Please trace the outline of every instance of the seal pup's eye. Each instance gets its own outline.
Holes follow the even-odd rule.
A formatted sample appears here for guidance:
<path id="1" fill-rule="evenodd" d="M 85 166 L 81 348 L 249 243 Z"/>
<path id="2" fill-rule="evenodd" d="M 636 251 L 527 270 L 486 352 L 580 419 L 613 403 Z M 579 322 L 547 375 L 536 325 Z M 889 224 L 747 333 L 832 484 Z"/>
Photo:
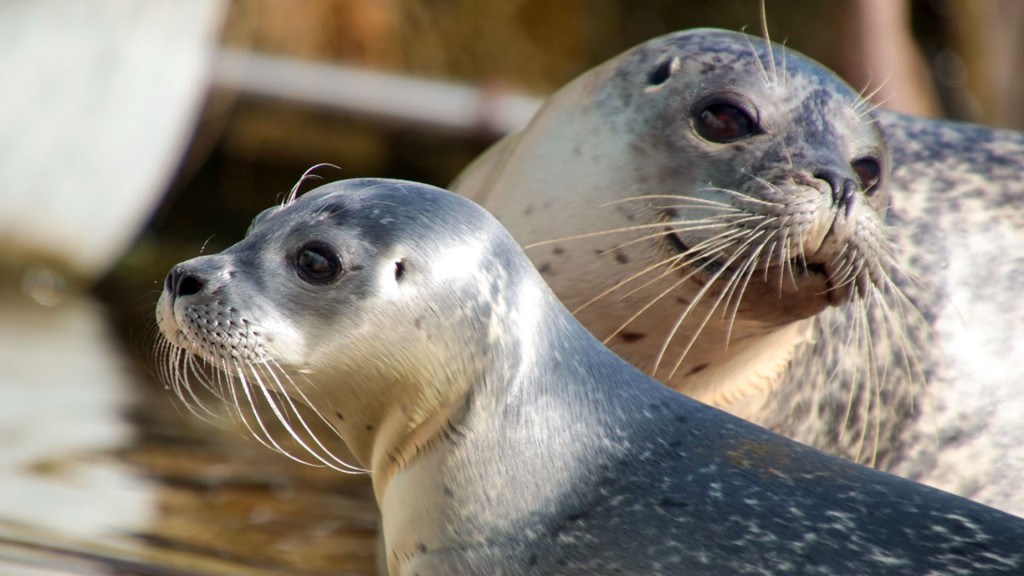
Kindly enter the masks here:
<path id="1" fill-rule="evenodd" d="M 729 143 L 759 133 L 756 123 L 747 112 L 735 105 L 728 102 L 714 102 L 700 108 L 695 115 L 696 129 L 703 138 L 716 143 Z"/>
<path id="2" fill-rule="evenodd" d="M 327 245 L 321 242 L 309 242 L 301 247 L 296 256 L 295 265 L 300 278 L 310 284 L 325 284 L 337 278 L 343 272 L 340 260 L 335 252 Z"/>
<path id="3" fill-rule="evenodd" d="M 859 178 L 862 188 L 866 194 L 870 196 L 877 192 L 881 177 L 881 169 L 877 160 L 870 157 L 866 157 L 854 161 L 851 166 Z"/>

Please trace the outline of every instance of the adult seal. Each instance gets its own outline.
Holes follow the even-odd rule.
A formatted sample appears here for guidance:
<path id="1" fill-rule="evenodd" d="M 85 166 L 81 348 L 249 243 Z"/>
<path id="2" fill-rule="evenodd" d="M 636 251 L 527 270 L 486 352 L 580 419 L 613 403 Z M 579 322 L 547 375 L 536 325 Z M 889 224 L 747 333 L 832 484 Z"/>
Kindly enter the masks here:
<path id="1" fill-rule="evenodd" d="M 878 466 L 1019 513 L 1024 512 L 1024 454 L 1017 439 L 1024 437 L 1023 365 L 1012 360 L 1024 353 L 1024 342 L 1013 336 L 1024 315 L 1013 287 L 1024 275 L 1024 256 L 1012 248 L 1024 238 L 1024 135 L 876 111 L 828 70 L 806 57 L 758 38 L 720 30 L 692 30 L 653 39 L 584 74 L 550 98 L 528 127 L 497 144 L 462 174 L 451 189 L 481 202 L 511 230 L 555 291 L 584 324 L 624 358 L 678 390 L 831 453 Z"/>
<path id="2" fill-rule="evenodd" d="M 278 419 L 290 430 L 305 426 L 293 403 L 304 403 L 338 431 L 362 467 L 371 470 L 392 574 L 915 574 L 1012 574 L 1024 570 L 1024 521 L 985 506 L 824 454 L 669 390 L 616 356 L 582 327 L 553 295 L 511 236 L 483 209 L 449 192 L 404 181 L 353 180 L 326 185 L 260 216 L 245 239 L 221 253 L 193 259 L 173 267 L 156 310 L 168 357 L 197 357 L 225 373 L 203 382 L 243 410 L 251 398 L 272 398 Z M 173 386 L 187 400 L 194 398 L 184 377 L 198 373 L 186 360 L 170 371 Z M 319 438 L 319 448 L 330 448 L 330 438 Z"/>

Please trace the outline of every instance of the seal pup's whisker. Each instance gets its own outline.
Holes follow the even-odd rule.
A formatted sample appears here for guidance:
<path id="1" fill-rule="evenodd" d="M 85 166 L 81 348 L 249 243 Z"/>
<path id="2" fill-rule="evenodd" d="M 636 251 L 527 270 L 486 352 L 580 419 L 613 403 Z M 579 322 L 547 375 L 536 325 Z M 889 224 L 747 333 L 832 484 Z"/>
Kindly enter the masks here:
<path id="1" fill-rule="evenodd" d="M 307 169 L 293 186 L 282 203 L 282 205 L 288 205 L 295 201 L 299 194 L 302 184 L 308 179 L 315 179 L 319 180 L 323 177 L 313 173 L 317 170 L 324 167 L 328 167 L 340 170 L 340 167 L 333 164 L 324 162 L 316 164 Z"/>
<path id="2" fill-rule="evenodd" d="M 258 374 L 251 370 L 236 360 L 234 364 L 236 374 L 238 378 L 238 385 L 231 388 L 233 392 L 240 387 L 247 403 L 248 409 L 241 403 L 239 397 L 235 393 L 234 402 L 237 409 L 236 413 L 247 428 L 261 443 L 273 450 L 298 463 L 315 467 L 323 465 L 316 462 L 321 460 L 317 454 L 310 452 L 316 461 L 310 461 L 296 455 L 279 443 L 261 415 L 259 397 L 263 400 L 270 409 L 278 422 L 282 425 L 292 438 L 298 440 L 301 446 L 302 442 L 296 435 L 290 425 L 288 420 L 283 414 L 271 390 L 261 384 Z M 254 428 L 245 413 L 251 414 L 258 427 Z M 250 375 L 257 380 L 256 384 L 250 383 Z M 258 390 L 260 394 L 256 396 L 254 389 Z"/>
<path id="3" fill-rule="evenodd" d="M 351 474 L 364 474 L 370 471 L 345 461 L 339 457 L 321 442 L 320 438 L 304 419 L 300 407 L 296 405 L 291 396 L 293 394 L 316 415 L 319 420 L 339 439 L 344 440 L 334 425 L 317 407 L 318 403 L 314 401 L 303 391 L 303 387 L 296 384 L 290 375 L 271 359 L 263 366 L 268 372 L 275 385 L 275 389 L 280 400 L 286 403 L 289 409 L 315 446 L 321 451 L 323 455 L 310 447 L 299 433 L 288 424 L 283 422 L 291 435 L 304 449 L 328 467 L 340 472 Z M 310 388 L 316 388 L 310 383 Z"/>
<path id="4" fill-rule="evenodd" d="M 290 376 L 276 368 L 276 364 L 265 363 L 261 365 L 251 366 L 250 372 L 260 388 L 277 419 L 294 441 L 321 465 L 343 473 L 352 474 L 363 474 L 367 471 L 342 460 L 323 444 L 319 437 L 306 421 L 301 410 L 291 398 L 290 393 L 296 393 L 330 429 L 337 433 L 333 426 L 316 408 L 316 403 L 311 401 L 302 391 L 300 387 L 295 385 Z M 260 377 L 260 369 L 266 371 L 268 378 Z M 293 416 L 300 429 L 296 429 L 289 415 Z M 289 384 L 287 388 L 282 379 Z"/>

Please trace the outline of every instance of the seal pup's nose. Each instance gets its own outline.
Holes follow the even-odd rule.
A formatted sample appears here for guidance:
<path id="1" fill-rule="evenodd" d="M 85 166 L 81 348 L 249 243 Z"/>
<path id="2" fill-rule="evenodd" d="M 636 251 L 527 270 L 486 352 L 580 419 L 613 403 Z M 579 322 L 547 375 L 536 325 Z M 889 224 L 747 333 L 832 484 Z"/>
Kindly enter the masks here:
<path id="1" fill-rule="evenodd" d="M 190 296 L 200 293 L 206 285 L 206 281 L 195 271 L 183 264 L 180 264 L 173 267 L 166 279 L 165 284 L 165 288 L 172 300 L 182 296 Z"/>

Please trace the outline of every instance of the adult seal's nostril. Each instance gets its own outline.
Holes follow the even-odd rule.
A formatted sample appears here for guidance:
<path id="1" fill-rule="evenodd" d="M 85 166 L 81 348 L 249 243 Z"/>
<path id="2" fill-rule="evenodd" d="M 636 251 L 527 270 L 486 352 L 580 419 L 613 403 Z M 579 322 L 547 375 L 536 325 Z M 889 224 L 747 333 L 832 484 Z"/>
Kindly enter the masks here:
<path id="1" fill-rule="evenodd" d="M 839 188 L 833 188 L 834 200 L 837 208 L 845 211 L 845 216 L 849 218 L 856 201 L 859 185 L 853 179 L 847 178 L 843 178 L 839 183 Z"/>
<path id="2" fill-rule="evenodd" d="M 847 217 L 849 217 L 854 204 L 859 187 L 856 181 L 852 178 L 834 169 L 829 168 L 818 170 L 812 176 L 827 183 L 831 191 L 833 202 L 837 209 L 844 210 Z"/>

